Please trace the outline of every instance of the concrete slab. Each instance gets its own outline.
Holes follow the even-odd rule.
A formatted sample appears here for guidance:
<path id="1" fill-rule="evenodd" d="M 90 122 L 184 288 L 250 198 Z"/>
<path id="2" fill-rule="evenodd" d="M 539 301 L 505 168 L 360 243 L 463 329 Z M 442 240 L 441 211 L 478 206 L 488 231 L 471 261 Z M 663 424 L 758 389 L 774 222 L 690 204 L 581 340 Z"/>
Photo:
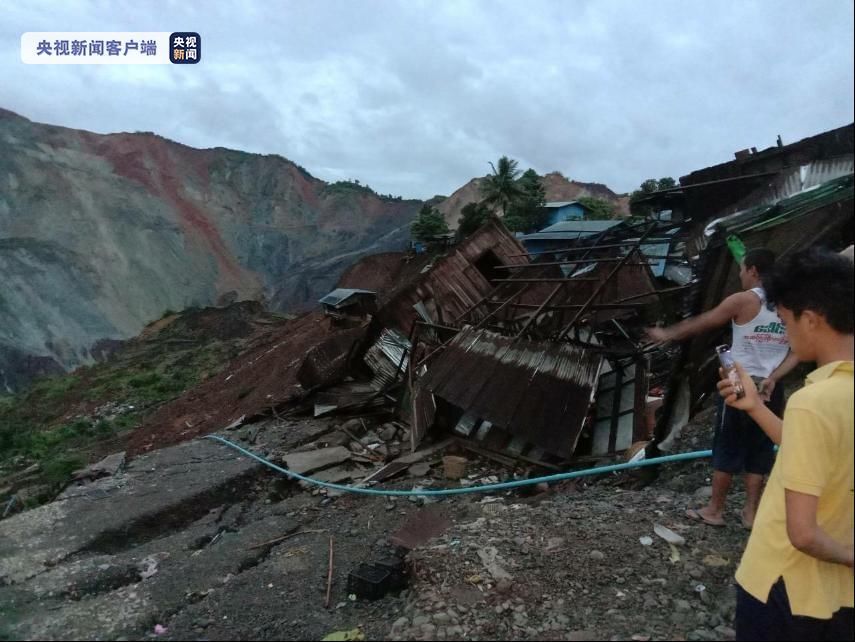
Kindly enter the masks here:
<path id="1" fill-rule="evenodd" d="M 283 456 L 286 468 L 290 471 L 300 474 L 305 474 L 331 466 L 343 463 L 351 458 L 352 453 L 346 448 L 338 445 L 337 447 L 327 448 L 311 451 L 295 453 L 289 453 Z"/>
<path id="2" fill-rule="evenodd" d="M 134 460 L 120 473 L 83 486 L 69 488 L 57 501 L 0 521 L 0 584 L 20 582 L 41 573 L 73 554 L 82 551 L 113 553 L 122 538 L 131 532 L 144 539 L 147 532 L 156 532 L 165 520 L 192 522 L 209 510 L 213 496 L 234 494 L 238 489 L 236 482 L 256 472 L 261 465 L 211 441 L 193 441 L 157 451 Z"/>

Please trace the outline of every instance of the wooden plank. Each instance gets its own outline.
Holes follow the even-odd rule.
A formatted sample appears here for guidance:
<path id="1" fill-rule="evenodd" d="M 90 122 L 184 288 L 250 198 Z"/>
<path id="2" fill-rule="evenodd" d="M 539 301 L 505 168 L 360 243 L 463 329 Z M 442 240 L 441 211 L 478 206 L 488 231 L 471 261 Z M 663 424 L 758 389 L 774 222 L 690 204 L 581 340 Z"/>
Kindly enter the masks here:
<path id="1" fill-rule="evenodd" d="M 387 464 L 362 480 L 359 485 L 363 485 L 373 481 L 378 482 L 389 478 L 408 468 L 412 464 L 417 463 L 430 456 L 446 448 L 454 443 L 454 438 L 447 438 L 447 439 L 415 452 L 400 457 Z"/>
<path id="2" fill-rule="evenodd" d="M 366 477 L 359 483 L 359 486 L 363 486 L 372 482 L 382 482 L 408 469 L 410 465 L 396 460 L 387 464 Z"/>

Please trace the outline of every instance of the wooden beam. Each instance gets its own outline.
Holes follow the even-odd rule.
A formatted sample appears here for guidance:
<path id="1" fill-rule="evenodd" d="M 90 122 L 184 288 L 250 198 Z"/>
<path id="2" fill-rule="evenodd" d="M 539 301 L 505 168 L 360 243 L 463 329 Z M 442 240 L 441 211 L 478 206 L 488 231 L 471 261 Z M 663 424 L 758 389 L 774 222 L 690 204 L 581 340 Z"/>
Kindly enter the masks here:
<path id="1" fill-rule="evenodd" d="M 597 287 L 587 300 L 581 309 L 578 310 L 568 325 L 559 334 L 557 338 L 559 340 L 563 339 L 576 323 L 582 316 L 586 310 L 601 293 L 605 287 L 618 272 L 622 269 L 624 262 L 632 256 L 633 252 L 629 252 L 624 258 L 623 261 L 616 264 L 616 265 L 607 276 Z M 656 225 L 651 225 L 637 240 L 633 249 L 635 251 L 653 231 Z"/>
<path id="2" fill-rule="evenodd" d="M 600 310 L 627 309 L 649 305 L 649 303 L 633 303 L 615 303 L 595 304 L 589 305 L 587 309 Z M 544 310 L 565 310 L 582 308 L 584 304 L 557 304 L 545 306 Z M 533 304 L 511 303 L 510 307 L 525 309 L 540 309 L 542 305 Z M 487 305 L 498 305 L 502 302 L 494 301 L 488 301 Z M 651 293 L 646 297 L 656 293 Z"/>
<path id="3" fill-rule="evenodd" d="M 569 277 L 567 278 L 543 278 L 521 279 L 495 279 L 494 282 L 515 283 L 563 283 L 586 282 L 596 282 L 600 280 L 599 278 L 580 277 L 578 278 Z"/>

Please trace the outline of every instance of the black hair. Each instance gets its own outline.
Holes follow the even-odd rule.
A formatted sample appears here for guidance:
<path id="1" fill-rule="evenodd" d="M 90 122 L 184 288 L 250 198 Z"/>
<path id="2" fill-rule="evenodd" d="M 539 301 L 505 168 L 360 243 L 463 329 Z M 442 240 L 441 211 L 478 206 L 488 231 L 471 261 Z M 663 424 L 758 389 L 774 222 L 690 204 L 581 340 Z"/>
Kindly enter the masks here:
<path id="1" fill-rule="evenodd" d="M 806 309 L 822 315 L 833 329 L 842 334 L 853 334 L 855 324 L 853 312 L 853 293 L 855 289 L 855 268 L 848 258 L 826 249 L 812 247 L 795 253 L 779 261 L 763 283 L 769 305 L 780 305 L 792 311 L 797 319 Z"/>
<path id="2" fill-rule="evenodd" d="M 746 268 L 756 268 L 762 280 L 774 267 L 776 256 L 771 250 L 764 248 L 756 248 L 748 251 L 743 258 L 743 262 Z"/>

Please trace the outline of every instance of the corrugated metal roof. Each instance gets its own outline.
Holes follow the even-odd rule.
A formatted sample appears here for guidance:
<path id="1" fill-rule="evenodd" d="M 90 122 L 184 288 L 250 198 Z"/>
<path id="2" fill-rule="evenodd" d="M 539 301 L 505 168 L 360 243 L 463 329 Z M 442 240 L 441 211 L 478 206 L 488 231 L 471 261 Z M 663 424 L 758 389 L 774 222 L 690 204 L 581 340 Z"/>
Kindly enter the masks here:
<path id="1" fill-rule="evenodd" d="M 855 169 L 855 161 L 851 155 L 837 158 L 816 161 L 801 166 L 789 173 L 781 185 L 774 190 L 769 202 L 776 202 L 816 187 L 846 175 L 852 174 Z"/>
<path id="2" fill-rule="evenodd" d="M 573 220 L 560 222 L 536 232 L 525 235 L 520 239 L 524 242 L 531 241 L 556 240 L 570 240 L 594 235 L 622 224 L 623 220 Z"/>
<path id="3" fill-rule="evenodd" d="M 544 208 L 559 208 L 575 204 L 581 207 L 585 208 L 584 204 L 574 200 L 574 201 L 549 202 L 544 204 Z"/>
<path id="4" fill-rule="evenodd" d="M 611 219 L 609 220 L 577 220 L 565 221 L 554 224 L 534 234 L 557 232 L 601 232 L 621 224 L 624 221 Z"/>
<path id="5" fill-rule="evenodd" d="M 807 214 L 825 205 L 839 201 L 853 198 L 853 173 L 850 173 L 817 186 L 813 186 L 790 197 L 773 204 L 761 205 L 711 222 L 705 230 L 705 235 L 710 236 L 718 229 L 731 233 L 739 233 L 751 230 L 758 230 L 773 227 Z"/>
<path id="6" fill-rule="evenodd" d="M 569 457 L 575 448 L 591 403 L 603 361 L 599 353 L 569 344 L 542 341 L 516 340 L 485 330 L 467 328 L 456 336 L 419 382 L 419 387 L 546 450 L 563 457 Z"/>
<path id="7" fill-rule="evenodd" d="M 411 346 L 409 339 L 396 331 L 384 328 L 378 339 L 367 351 L 364 360 L 375 374 L 373 382 L 376 387 L 380 389 L 391 383 L 398 378 L 401 372 L 406 372 L 408 367 L 409 353 Z"/>
<path id="8" fill-rule="evenodd" d="M 680 177 L 680 184 L 684 186 L 744 174 L 778 170 L 781 166 L 794 164 L 792 159 L 817 158 L 828 158 L 852 153 L 855 134 L 855 125 L 850 124 L 778 147 L 770 147 L 745 157 L 732 160 L 692 172 L 686 176 Z"/>
<path id="9" fill-rule="evenodd" d="M 340 307 L 352 297 L 359 295 L 371 295 L 376 296 L 376 292 L 358 289 L 350 289 L 340 288 L 334 290 L 319 300 L 319 303 L 337 308 Z"/>

